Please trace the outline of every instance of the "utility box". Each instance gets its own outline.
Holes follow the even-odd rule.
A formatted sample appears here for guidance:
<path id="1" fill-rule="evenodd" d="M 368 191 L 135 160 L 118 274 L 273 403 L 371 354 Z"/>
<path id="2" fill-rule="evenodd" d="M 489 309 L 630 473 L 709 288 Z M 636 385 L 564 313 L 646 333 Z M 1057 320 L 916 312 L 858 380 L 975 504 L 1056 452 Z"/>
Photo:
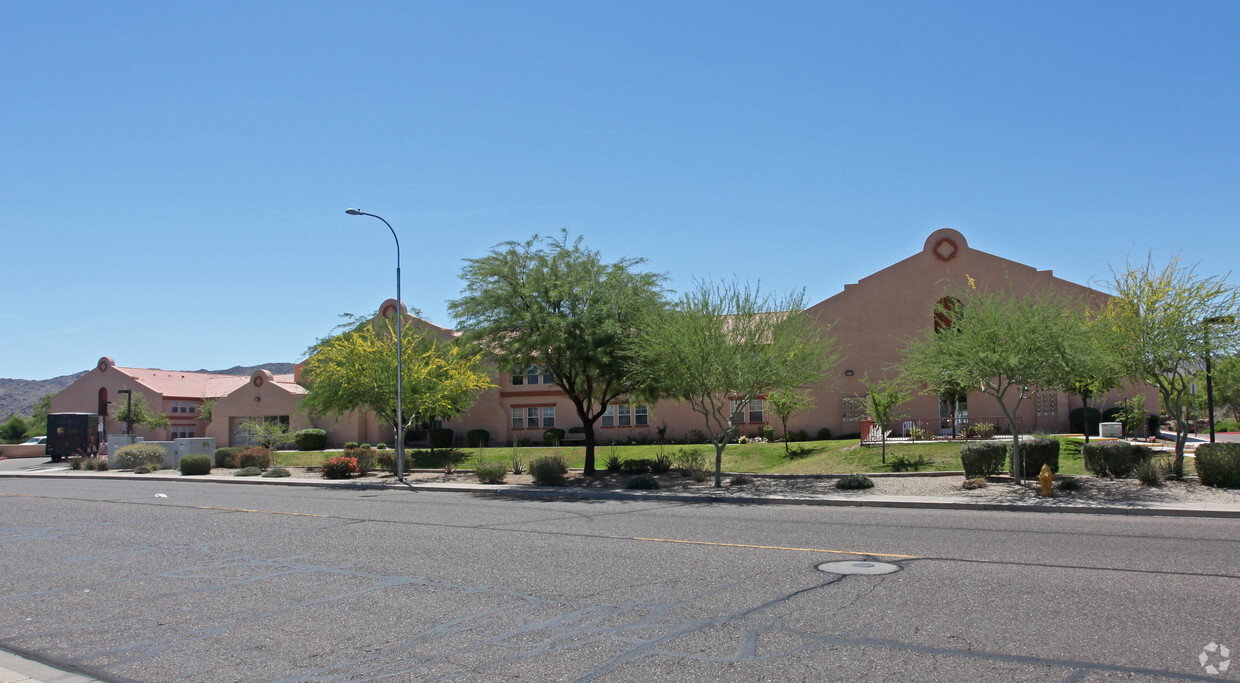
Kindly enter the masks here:
<path id="1" fill-rule="evenodd" d="M 1123 436 L 1122 423 L 1118 422 L 1102 422 L 1099 426 L 1099 437 L 1121 438 Z"/>
<path id="2" fill-rule="evenodd" d="M 55 462 L 69 456 L 94 456 L 98 449 L 98 440 L 99 416 L 91 413 L 49 413 L 47 419 L 47 435 L 46 454 Z"/>

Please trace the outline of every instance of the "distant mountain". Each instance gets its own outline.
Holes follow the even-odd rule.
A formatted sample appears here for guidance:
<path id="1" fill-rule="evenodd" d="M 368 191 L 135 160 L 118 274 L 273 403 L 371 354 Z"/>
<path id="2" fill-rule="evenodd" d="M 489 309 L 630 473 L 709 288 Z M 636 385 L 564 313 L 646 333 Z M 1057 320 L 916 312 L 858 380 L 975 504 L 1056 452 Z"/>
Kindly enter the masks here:
<path id="1" fill-rule="evenodd" d="M 71 384 L 87 372 L 81 372 L 74 374 L 61 376 L 45 380 L 33 380 L 0 378 L 0 421 L 13 414 L 30 415 L 36 402 L 45 395 L 57 393 Z M 294 363 L 269 363 L 255 366 L 237 366 L 224 370 L 202 370 L 194 371 L 215 374 L 240 375 L 249 375 L 254 371 L 260 369 L 267 370 L 277 375 L 294 373 Z"/>

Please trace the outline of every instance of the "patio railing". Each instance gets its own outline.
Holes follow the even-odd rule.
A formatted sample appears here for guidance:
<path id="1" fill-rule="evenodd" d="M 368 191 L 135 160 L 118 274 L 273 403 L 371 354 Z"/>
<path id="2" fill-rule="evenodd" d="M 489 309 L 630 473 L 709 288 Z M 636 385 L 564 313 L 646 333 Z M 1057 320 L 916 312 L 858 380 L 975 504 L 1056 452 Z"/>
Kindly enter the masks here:
<path id="1" fill-rule="evenodd" d="M 891 426 L 888 441 L 961 440 L 984 440 L 999 435 L 1009 435 L 1010 431 L 1006 417 L 980 416 L 976 417 L 938 418 L 909 418 L 897 421 Z M 863 421 L 862 426 L 862 443 L 875 443 L 882 440 L 882 435 L 870 421 Z M 1022 432 L 1021 420 L 1018 416 L 1017 423 Z"/>

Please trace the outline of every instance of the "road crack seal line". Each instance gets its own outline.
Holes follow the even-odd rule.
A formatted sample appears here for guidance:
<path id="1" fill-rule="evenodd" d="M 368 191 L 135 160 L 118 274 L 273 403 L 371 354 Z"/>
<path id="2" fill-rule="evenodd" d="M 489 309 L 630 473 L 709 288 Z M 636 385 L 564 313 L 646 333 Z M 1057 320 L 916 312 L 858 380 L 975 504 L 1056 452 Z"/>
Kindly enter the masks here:
<path id="1" fill-rule="evenodd" d="M 775 546 L 687 540 L 634 537 L 630 540 L 642 541 L 725 547 L 753 549 L 775 550 L 853 555 L 868 557 L 882 557 L 908 559 L 922 559 L 916 556 L 900 554 L 880 553 L 865 551 L 852 551 L 825 549 Z"/>

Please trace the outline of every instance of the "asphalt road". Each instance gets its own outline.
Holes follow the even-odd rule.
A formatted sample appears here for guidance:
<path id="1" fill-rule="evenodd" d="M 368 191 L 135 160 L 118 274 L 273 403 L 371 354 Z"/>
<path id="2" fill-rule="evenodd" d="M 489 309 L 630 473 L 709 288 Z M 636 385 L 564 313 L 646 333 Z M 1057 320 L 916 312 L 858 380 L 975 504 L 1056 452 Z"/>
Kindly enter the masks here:
<path id="1" fill-rule="evenodd" d="M 389 490 L 259 487 L 198 483 L 1 479 L 0 484 L 0 647 L 109 680 L 167 681 L 510 680 L 690 681 L 705 680 L 1234 680 L 1240 664 L 1218 676 L 1202 665 L 1222 666 L 1222 645 L 1240 657 L 1240 524 L 1231 520 L 643 502 L 575 502 Z M 899 570 L 887 575 L 840 575 L 818 570 L 823 562 L 890 563 Z"/>

